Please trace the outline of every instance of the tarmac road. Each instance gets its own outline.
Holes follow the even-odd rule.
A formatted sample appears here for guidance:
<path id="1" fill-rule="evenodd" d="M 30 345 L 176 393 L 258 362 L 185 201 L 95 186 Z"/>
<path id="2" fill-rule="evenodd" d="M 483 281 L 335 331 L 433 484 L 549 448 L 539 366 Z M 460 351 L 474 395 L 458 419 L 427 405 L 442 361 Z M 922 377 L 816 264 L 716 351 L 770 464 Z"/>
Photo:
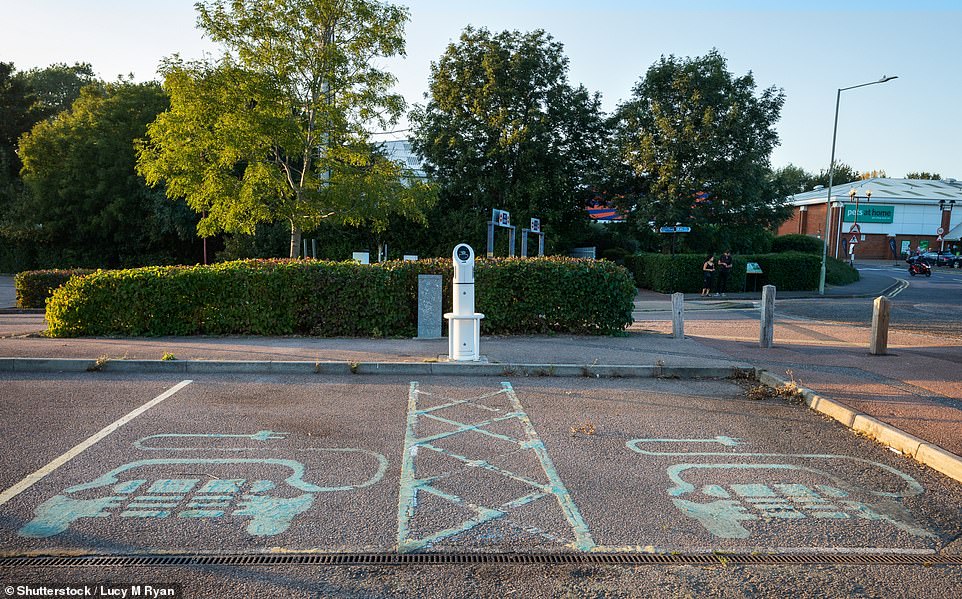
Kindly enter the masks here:
<path id="1" fill-rule="evenodd" d="M 16 496 L 0 498 L 0 547 L 6 555 L 43 554 L 308 551 L 378 552 L 703 552 L 936 554 L 960 552 L 962 490 L 958 484 L 851 432 L 797 404 L 781 399 L 750 400 L 738 381 L 529 377 L 260 376 L 200 377 L 155 401 L 182 381 L 178 377 L 92 373 L 81 375 L 6 374 L 0 376 L 5 398 L 0 426 L 4 489 L 139 406 L 149 406 Z M 803 584 L 799 593 L 821 596 L 959 596 L 959 567 L 838 567 L 667 568 L 438 566 L 403 568 L 257 568 L 0 570 L 0 581 L 178 581 L 190 596 L 430 596 L 598 594 L 728 594 L 776 592 L 779 584 Z M 41 399 L 61 408 L 40 414 Z"/>

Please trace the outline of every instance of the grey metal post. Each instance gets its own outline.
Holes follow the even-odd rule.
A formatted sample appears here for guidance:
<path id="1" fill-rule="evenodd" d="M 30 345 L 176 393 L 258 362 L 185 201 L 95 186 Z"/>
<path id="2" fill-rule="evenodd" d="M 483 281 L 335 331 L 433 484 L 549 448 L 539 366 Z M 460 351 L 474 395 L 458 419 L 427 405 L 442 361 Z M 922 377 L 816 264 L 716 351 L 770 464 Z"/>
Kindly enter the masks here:
<path id="1" fill-rule="evenodd" d="M 870 344 L 870 355 L 885 355 L 887 352 L 887 341 L 890 318 L 891 302 L 888 298 L 883 296 L 875 299 L 873 308 L 872 329 Z"/>
<path id="2" fill-rule="evenodd" d="M 494 232 L 495 224 L 492 222 L 488 222 L 487 250 L 486 255 L 487 258 L 494 258 Z"/>
<path id="3" fill-rule="evenodd" d="M 544 256 L 544 239 L 545 241 L 544 233 L 540 233 L 539 235 L 538 250 L 538 256 Z"/>
<path id="4" fill-rule="evenodd" d="M 673 338 L 678 339 L 684 339 L 684 294 L 679 292 L 671 295 L 672 311 L 672 322 Z"/>
<path id="5" fill-rule="evenodd" d="M 759 344 L 761 348 L 771 348 L 773 344 L 774 316 L 774 306 L 776 291 L 776 287 L 771 285 L 764 285 L 762 292 L 762 298 L 760 328 Z"/>
<path id="6" fill-rule="evenodd" d="M 515 257 L 515 249 L 516 227 L 512 226 L 508 227 L 510 231 L 509 244 L 509 257 Z"/>
<path id="7" fill-rule="evenodd" d="M 418 339 L 441 339 L 442 311 L 442 275 L 418 275 Z"/>
<path id="8" fill-rule="evenodd" d="M 315 260 L 317 257 L 317 242 L 316 238 L 311 240 L 312 244 L 312 256 Z"/>
<path id="9" fill-rule="evenodd" d="M 526 259 L 527 255 L 527 244 L 528 246 L 527 240 L 529 229 L 522 229 L 521 246 L 521 252 L 520 256 Z"/>
<path id="10" fill-rule="evenodd" d="M 304 238 L 303 243 L 303 257 L 306 258 L 308 257 L 308 240 Z"/>

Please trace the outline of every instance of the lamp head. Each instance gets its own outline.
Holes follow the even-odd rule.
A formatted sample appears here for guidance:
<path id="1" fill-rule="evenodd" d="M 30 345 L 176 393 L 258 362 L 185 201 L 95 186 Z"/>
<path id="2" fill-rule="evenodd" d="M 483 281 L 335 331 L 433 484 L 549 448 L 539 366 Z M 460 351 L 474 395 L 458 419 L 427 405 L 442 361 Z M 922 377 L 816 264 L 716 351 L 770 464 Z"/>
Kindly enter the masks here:
<path id="1" fill-rule="evenodd" d="M 849 194 L 850 199 L 854 200 L 856 196 L 856 190 L 853 188 L 851 188 Z"/>
<path id="2" fill-rule="evenodd" d="M 871 198 L 872 194 L 871 190 L 866 190 L 866 199 L 868 202 Z"/>
<path id="3" fill-rule="evenodd" d="M 878 82 L 880 83 L 884 83 L 892 80 L 898 78 L 898 76 L 887 76 L 883 75 Z"/>

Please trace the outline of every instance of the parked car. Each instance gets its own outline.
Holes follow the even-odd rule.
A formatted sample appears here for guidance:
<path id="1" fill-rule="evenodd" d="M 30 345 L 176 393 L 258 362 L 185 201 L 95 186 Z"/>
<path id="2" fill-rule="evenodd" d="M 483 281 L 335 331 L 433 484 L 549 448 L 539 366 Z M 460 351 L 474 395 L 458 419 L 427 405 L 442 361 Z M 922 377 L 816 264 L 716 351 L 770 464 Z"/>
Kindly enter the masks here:
<path id="1" fill-rule="evenodd" d="M 934 262 L 929 263 L 938 266 L 942 266 L 958 268 L 962 267 L 962 255 L 958 255 L 948 250 L 936 253 L 936 257 Z"/>
<path id="2" fill-rule="evenodd" d="M 954 254 L 950 251 L 946 250 L 941 252 L 931 251 L 923 253 L 919 256 L 912 255 L 907 258 L 905 262 L 912 263 L 919 259 L 924 261 L 931 266 L 953 267 L 957 268 L 962 267 L 962 256 Z"/>

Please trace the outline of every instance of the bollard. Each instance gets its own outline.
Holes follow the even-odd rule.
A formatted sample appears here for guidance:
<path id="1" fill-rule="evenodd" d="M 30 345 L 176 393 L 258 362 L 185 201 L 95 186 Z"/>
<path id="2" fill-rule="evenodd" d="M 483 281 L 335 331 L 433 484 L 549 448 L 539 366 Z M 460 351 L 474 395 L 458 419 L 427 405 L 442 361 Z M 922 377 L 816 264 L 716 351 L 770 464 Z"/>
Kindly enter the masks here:
<path id="1" fill-rule="evenodd" d="M 441 339 L 442 311 L 442 275 L 418 275 L 418 318 L 417 339 Z"/>
<path id="2" fill-rule="evenodd" d="M 891 301 L 887 298 L 883 296 L 875 299 L 874 302 L 870 346 L 870 355 L 885 355 L 887 352 L 887 345 L 888 331 L 890 319 Z"/>
<path id="3" fill-rule="evenodd" d="M 684 339 L 684 293 L 673 293 L 671 297 L 672 309 L 672 322 L 673 338 L 678 339 Z"/>
<path id="4" fill-rule="evenodd" d="M 454 277 L 453 304 L 453 312 L 443 315 L 449 322 L 449 359 L 453 361 L 479 361 L 480 320 L 484 318 L 484 314 L 475 313 L 474 269 L 475 255 L 473 249 L 466 244 L 459 244 L 453 250 Z"/>
<path id="5" fill-rule="evenodd" d="M 776 289 L 773 285 L 764 285 L 762 292 L 762 297 L 760 327 L 759 344 L 761 348 L 771 348 L 773 344 L 774 316 L 774 305 Z"/>

